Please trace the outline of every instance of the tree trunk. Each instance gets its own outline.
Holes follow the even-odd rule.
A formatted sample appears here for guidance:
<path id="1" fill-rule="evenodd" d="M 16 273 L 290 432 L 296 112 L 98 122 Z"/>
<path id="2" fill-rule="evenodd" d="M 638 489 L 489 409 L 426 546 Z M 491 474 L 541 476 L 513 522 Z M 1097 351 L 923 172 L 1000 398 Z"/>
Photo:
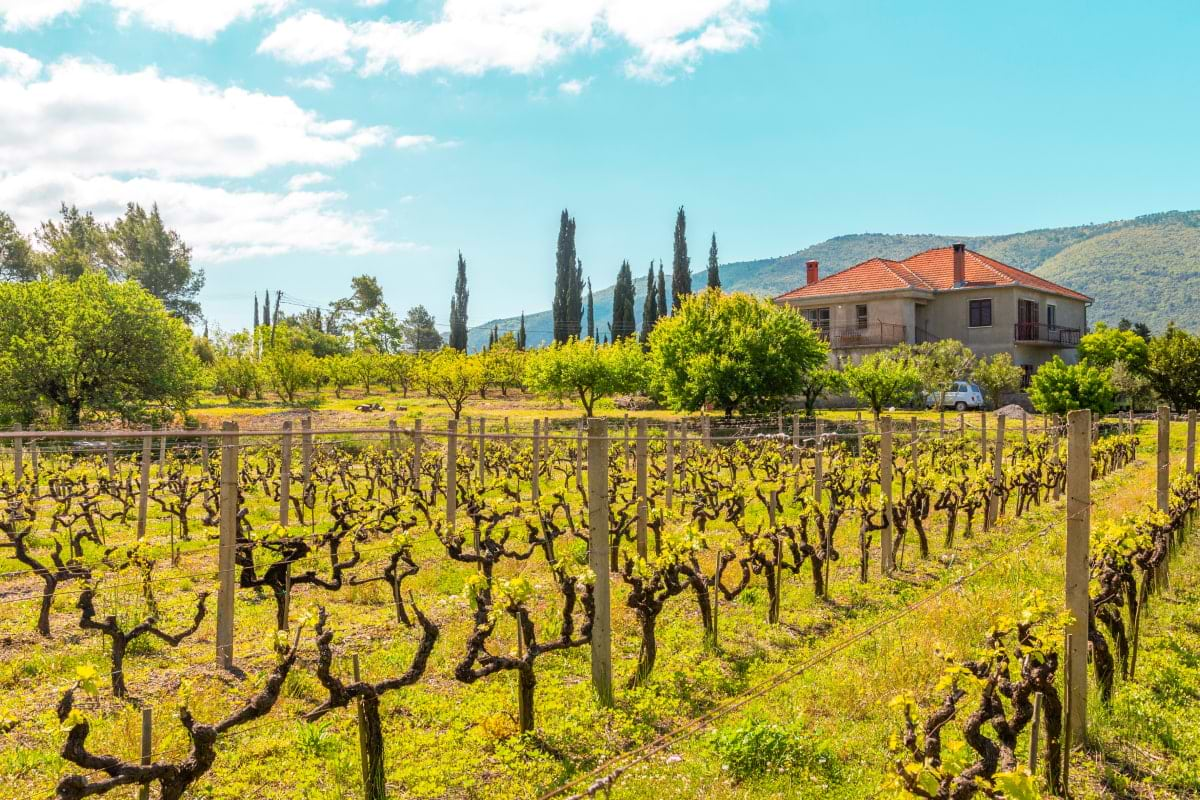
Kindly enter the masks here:
<path id="1" fill-rule="evenodd" d="M 656 637 L 656 614 L 645 613 L 641 615 L 640 624 L 642 641 L 639 653 L 637 669 L 628 684 L 628 688 L 635 688 L 644 684 L 652 672 L 656 659 L 657 652 Z"/>
<path id="2" fill-rule="evenodd" d="M 365 752 L 366 762 L 364 766 L 365 795 L 368 800 L 386 800 L 386 785 L 384 769 L 384 744 L 379 709 L 379 697 L 371 692 L 361 698 L 363 748 Z"/>
<path id="3" fill-rule="evenodd" d="M 518 670 L 518 712 L 519 732 L 524 733 L 531 733 L 534 729 L 534 705 L 536 681 L 533 667 L 528 665 Z"/>

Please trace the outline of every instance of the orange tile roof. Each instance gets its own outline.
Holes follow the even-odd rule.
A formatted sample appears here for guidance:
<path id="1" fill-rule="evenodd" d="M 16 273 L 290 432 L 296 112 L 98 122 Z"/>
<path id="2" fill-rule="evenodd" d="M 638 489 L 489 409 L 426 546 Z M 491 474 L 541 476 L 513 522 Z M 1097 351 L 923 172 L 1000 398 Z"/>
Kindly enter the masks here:
<path id="1" fill-rule="evenodd" d="M 776 298 L 780 301 L 829 296 L 910 289 L 931 292 L 953 290 L 953 247 L 941 247 L 922 252 L 900 261 L 873 258 L 806 286 L 799 287 Z M 968 249 L 964 253 L 965 284 L 962 288 L 1001 285 L 1023 286 L 1088 302 L 1090 297 Z"/>

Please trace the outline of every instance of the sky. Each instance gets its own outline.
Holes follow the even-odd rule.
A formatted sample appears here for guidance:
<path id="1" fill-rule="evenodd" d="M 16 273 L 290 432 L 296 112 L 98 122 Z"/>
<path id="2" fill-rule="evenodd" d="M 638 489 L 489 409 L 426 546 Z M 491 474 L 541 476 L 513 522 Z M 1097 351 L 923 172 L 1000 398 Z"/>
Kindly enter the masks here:
<path id="1" fill-rule="evenodd" d="M 981 235 L 1101 221 L 1199 205 L 1200 13 L 1192 2 L 953 2 L 832 0 L 0 0 L 0 206 L 28 233 L 66 202 L 111 220 L 129 202 L 156 203 L 207 274 L 201 300 L 209 322 L 227 330 L 249 325 L 254 292 L 282 290 L 296 302 L 321 305 L 348 294 L 352 275 L 376 275 L 393 310 L 424 304 L 445 327 L 459 250 L 468 262 L 470 323 L 546 309 L 551 301 L 558 216 L 564 207 L 576 218 L 578 255 L 597 289 L 611 284 L 622 261 L 670 260 L 675 211 L 686 207 L 693 267 L 700 268 L 715 231 L 723 262 L 780 256 L 836 235 L 869 232 Z"/>

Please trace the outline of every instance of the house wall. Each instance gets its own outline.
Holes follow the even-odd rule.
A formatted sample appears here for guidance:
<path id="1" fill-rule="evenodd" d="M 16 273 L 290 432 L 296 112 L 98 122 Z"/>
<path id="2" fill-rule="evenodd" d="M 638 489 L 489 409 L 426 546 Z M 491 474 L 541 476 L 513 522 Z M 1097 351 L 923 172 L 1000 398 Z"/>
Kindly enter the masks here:
<path id="1" fill-rule="evenodd" d="M 961 341 L 979 356 L 989 356 L 1003 352 L 1009 352 L 1017 365 L 1027 365 L 1035 368 L 1057 354 L 1070 364 L 1077 360 L 1077 349 L 1017 343 L 1015 337 L 1018 299 L 1032 300 L 1038 304 L 1037 322 L 1045 324 L 1047 317 L 1046 306 L 1053 303 L 1057 308 L 1056 324 L 1060 327 L 1086 330 L 1086 305 L 1081 301 L 1024 287 L 996 286 L 966 288 L 933 294 L 903 291 L 788 301 L 788 305 L 800 311 L 824 307 L 830 308 L 830 329 L 852 328 L 856 323 L 856 305 L 866 304 L 869 322 L 905 325 L 905 340 L 915 344 L 919 333 L 926 332 L 942 339 L 952 338 Z M 992 299 L 992 326 L 969 328 L 969 301 L 986 298 Z M 831 353 L 831 362 L 836 364 L 839 358 L 856 362 L 879 347 L 838 349 Z"/>

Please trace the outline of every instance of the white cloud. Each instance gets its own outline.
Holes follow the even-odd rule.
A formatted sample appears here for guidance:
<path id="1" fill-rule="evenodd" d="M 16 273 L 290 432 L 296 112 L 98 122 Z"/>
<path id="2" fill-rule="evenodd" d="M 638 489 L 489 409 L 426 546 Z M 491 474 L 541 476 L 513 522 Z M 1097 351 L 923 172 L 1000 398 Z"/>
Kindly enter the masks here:
<path id="1" fill-rule="evenodd" d="M 304 64 L 329 61 L 348 68 L 352 62 L 348 54 L 352 38 L 352 32 L 346 24 L 340 21 L 327 18 L 314 11 L 307 11 L 282 21 L 259 45 L 256 52 L 273 55 L 287 63 Z"/>
<path id="2" fill-rule="evenodd" d="M 319 74 L 306 78 L 299 79 L 289 78 L 288 81 L 291 85 L 303 88 L 311 89 L 317 91 L 326 91 L 334 87 L 334 81 L 325 73 L 319 73 Z"/>
<path id="3" fill-rule="evenodd" d="M 61 201 L 91 210 L 101 219 L 111 219 L 122 212 L 126 202 L 157 203 L 166 221 L 192 246 L 198 262 L 215 262 L 304 251 L 364 254 L 415 248 L 415 244 L 380 241 L 373 232 L 373 217 L 345 213 L 334 207 L 345 196 L 335 192 L 290 191 L 283 193 L 227 189 L 187 182 L 142 178 L 123 180 L 109 176 L 83 178 L 67 173 L 32 169 L 0 176 L 0 208 L 8 209 L 21 228 L 31 230 L 40 221 L 56 214 Z"/>
<path id="4" fill-rule="evenodd" d="M 287 183 L 288 190 L 296 191 L 312 185 L 328 182 L 332 177 L 322 172 L 311 172 L 294 175 Z"/>
<path id="5" fill-rule="evenodd" d="M 137 21 L 153 28 L 199 39 L 210 39 L 234 22 L 261 14 L 277 14 L 289 4 L 290 0 L 177 0 L 103 0 L 115 9 L 119 24 L 127 25 Z M 9 31 L 40 27 L 63 15 L 77 13 L 85 0 L 0 0 L 0 14 L 4 21 L 4 29 Z"/>
<path id="6" fill-rule="evenodd" d="M 26 83 L 36 78 L 41 73 L 42 65 L 40 61 L 20 51 L 0 46 L 0 80 L 14 80 L 19 83 Z"/>
<path id="7" fill-rule="evenodd" d="M 246 177 L 273 167 L 298 164 L 330 167 L 356 160 L 365 148 L 381 144 L 388 138 L 386 129 L 360 126 L 350 120 L 324 120 L 284 96 L 263 94 L 234 87 L 220 88 L 200 80 L 167 77 L 152 68 L 125 74 L 105 64 L 66 60 L 49 67 L 43 78 L 24 83 L 0 80 L 0 171 L 13 171 L 34 163 L 43 169 L 66 170 L 82 176 L 118 173 L 173 178 L 202 177 Z"/>
<path id="8" fill-rule="evenodd" d="M 417 149 L 431 146 L 437 142 L 436 137 L 429 135 L 402 135 L 395 138 L 393 145 L 398 149 Z"/>
<path id="9" fill-rule="evenodd" d="M 558 86 L 559 91 L 564 94 L 576 96 L 580 95 L 587 87 L 592 82 L 592 78 L 588 78 L 583 80 L 577 79 L 571 79 L 560 83 Z"/>
<path id="10" fill-rule="evenodd" d="M 77 12 L 83 0 L 0 0 L 0 15 L 3 19 L 3 28 L 8 32 L 40 27 L 62 15 Z"/>
<path id="11" fill-rule="evenodd" d="M 381 240 L 373 229 L 379 215 L 348 212 L 343 193 L 307 189 L 330 179 L 324 171 L 295 172 L 283 192 L 248 188 L 237 180 L 288 167 L 331 168 L 358 159 L 366 148 L 384 146 L 395 134 L 382 126 L 363 126 L 351 120 L 325 120 L 286 97 L 215 86 L 203 81 L 166 77 L 153 68 L 125 74 L 105 64 L 67 60 L 45 67 L 22 52 L 0 47 L 0 201 L 0 205 L 27 231 L 56 214 L 61 202 L 73 203 L 106 219 L 118 215 L 127 202 L 158 203 L 166 220 L 193 246 L 198 262 L 210 262 L 302 251 L 372 253 L 413 246 Z"/>
<path id="12" fill-rule="evenodd" d="M 767 9 L 770 0 L 571 0 L 444 0 L 440 14 L 430 22 L 382 19 L 347 23 L 311 11 L 281 22 L 259 48 L 295 63 L 331 62 L 344 65 L 354 60 L 365 75 L 394 70 L 408 75 L 436 71 L 476 75 L 495 69 L 526 75 L 560 60 L 569 53 L 602 47 L 616 39 L 634 51 L 624 65 L 628 76 L 667 81 L 677 70 L 690 71 L 708 53 L 736 51 L 757 41 L 758 16 Z"/>

